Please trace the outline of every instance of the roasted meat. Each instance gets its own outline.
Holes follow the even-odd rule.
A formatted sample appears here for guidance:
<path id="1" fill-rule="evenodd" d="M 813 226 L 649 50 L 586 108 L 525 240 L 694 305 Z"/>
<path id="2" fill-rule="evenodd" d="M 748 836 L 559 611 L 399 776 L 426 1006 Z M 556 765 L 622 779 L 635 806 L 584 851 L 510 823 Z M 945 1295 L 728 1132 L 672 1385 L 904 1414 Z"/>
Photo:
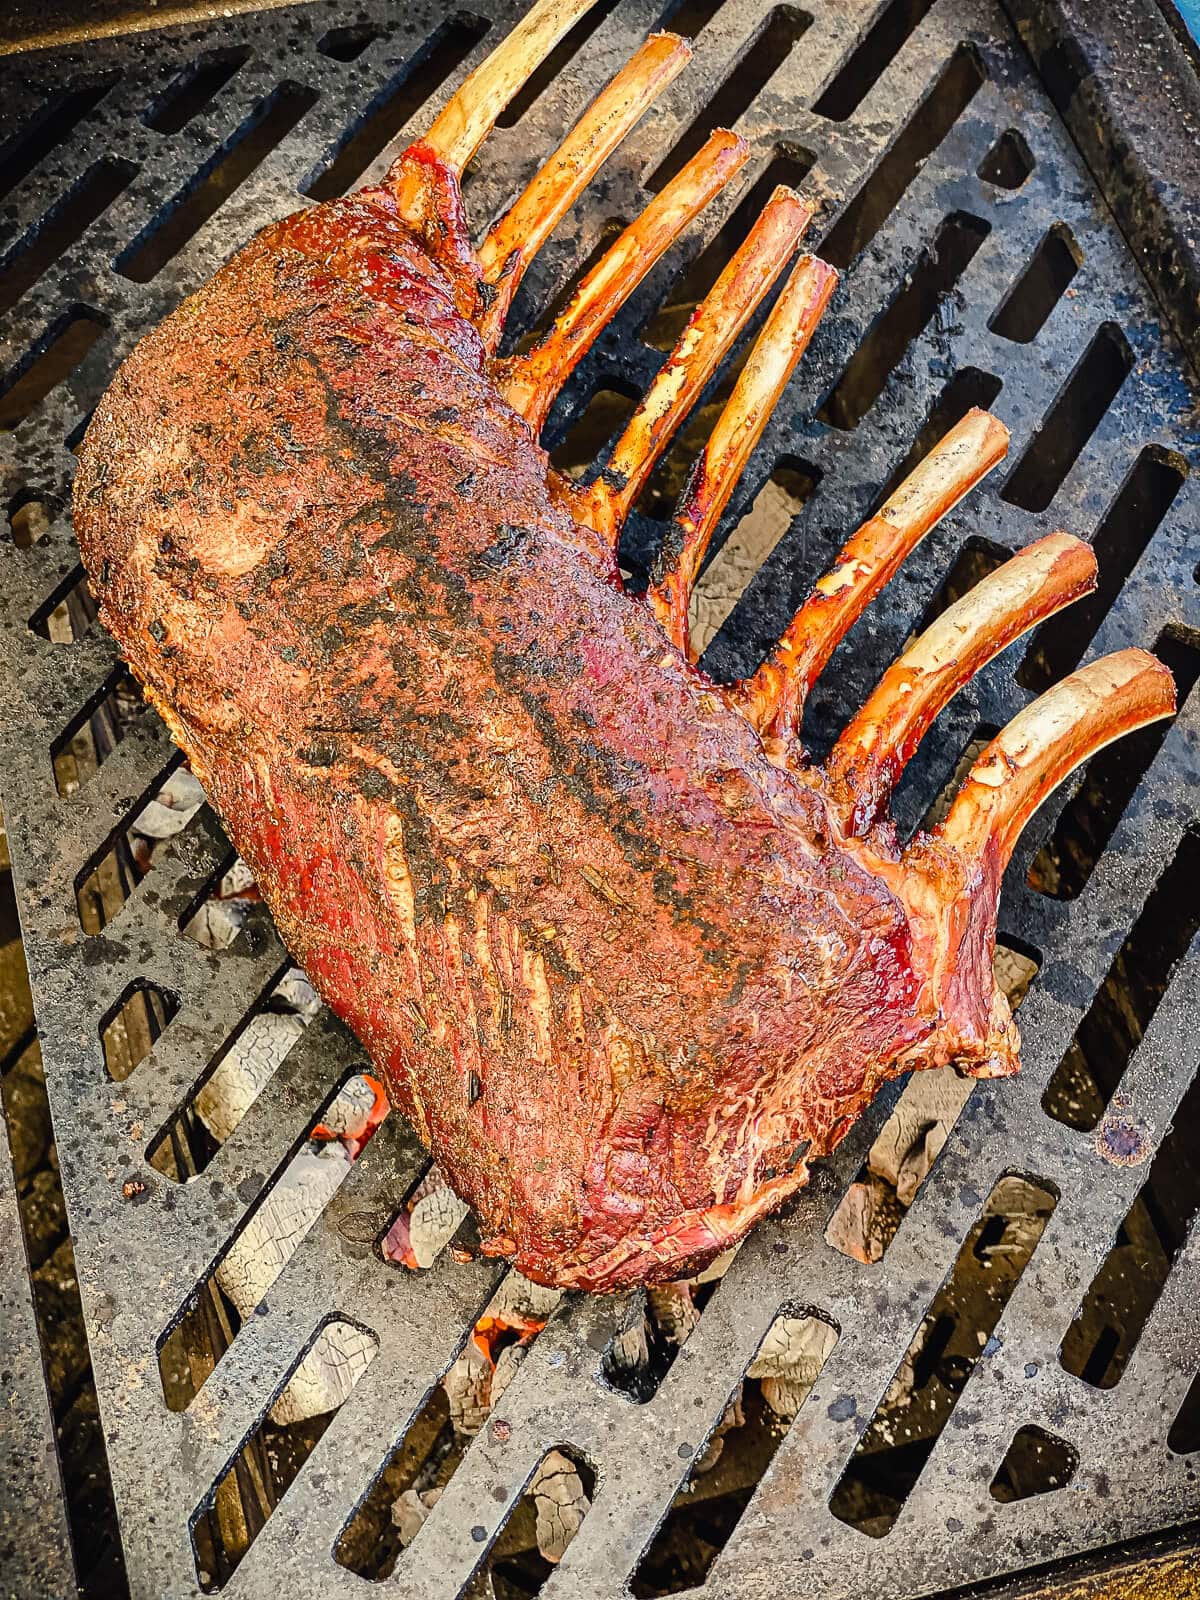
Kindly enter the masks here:
<path id="1" fill-rule="evenodd" d="M 810 208 L 781 188 L 693 317 L 595 483 L 578 487 L 550 470 L 538 437 L 552 399 L 608 318 L 746 157 L 742 140 L 718 131 L 587 275 L 549 332 L 524 355 L 497 357 L 506 312 L 529 259 L 689 53 L 678 38 L 651 37 L 474 252 L 463 212 L 459 178 L 504 104 L 584 8 L 579 0 L 542 0 L 378 184 L 269 226 L 133 351 L 97 410 L 82 447 L 75 496 L 77 534 L 103 617 L 251 867 L 284 938 L 330 1006 L 360 1036 L 398 1105 L 481 1220 L 486 1246 L 541 1282 L 602 1290 L 692 1273 L 803 1186 L 810 1161 L 832 1150 L 885 1079 L 949 1061 L 980 1077 L 1015 1071 L 1019 1037 L 991 973 L 998 891 L 1017 833 L 1046 794 L 1097 747 L 1173 708 L 1170 675 L 1136 649 L 1094 661 L 1023 711 L 979 757 L 940 827 L 901 848 L 885 811 L 897 775 L 946 700 L 997 650 L 1093 585 L 1091 551 L 1063 533 L 1032 543 L 940 617 L 887 673 L 821 768 L 807 762 L 798 738 L 803 700 L 837 643 L 922 535 L 1004 455 L 1006 430 L 981 412 L 964 418 L 848 543 L 761 669 L 743 684 L 715 684 L 689 659 L 689 593 L 734 485 L 836 284 L 833 269 L 804 256 L 787 277 L 694 471 L 645 596 L 624 592 L 614 556 L 619 530 L 659 454 L 794 253 Z"/>

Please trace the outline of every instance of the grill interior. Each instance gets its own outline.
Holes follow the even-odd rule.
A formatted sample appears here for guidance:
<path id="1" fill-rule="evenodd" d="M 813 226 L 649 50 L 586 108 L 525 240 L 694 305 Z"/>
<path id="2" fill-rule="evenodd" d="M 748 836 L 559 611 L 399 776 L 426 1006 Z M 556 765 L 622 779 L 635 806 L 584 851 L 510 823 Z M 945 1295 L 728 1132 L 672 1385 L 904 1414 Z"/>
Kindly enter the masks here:
<path id="1" fill-rule="evenodd" d="M 0 1557 L 62 1592 L 51 1425 L 56 1425 L 85 1592 L 356 1595 L 370 1578 L 414 1597 L 872 1595 L 916 1600 L 1160 1533 L 1194 1517 L 1200 1428 L 1195 1051 L 1200 696 L 1193 392 L 1137 267 L 1001 11 L 982 0 L 813 0 L 809 8 L 751 0 L 600 0 L 512 104 L 469 176 L 466 202 L 481 235 L 593 93 L 656 25 L 696 36 L 697 59 L 624 146 L 530 270 L 513 315 L 513 346 L 543 324 L 598 253 L 718 124 L 736 124 L 755 157 L 603 335 L 554 408 L 544 439 L 559 467 L 594 473 L 673 339 L 777 181 L 822 202 L 809 244 L 845 271 L 841 289 L 731 505 L 694 605 L 707 670 L 722 679 L 754 668 L 848 532 L 972 404 L 993 407 L 1013 431 L 1010 461 L 932 535 L 841 647 L 808 708 L 805 739 L 821 755 L 903 641 L 1016 549 L 1060 525 L 1095 541 L 1102 587 L 989 668 L 942 716 L 896 797 L 902 833 L 933 817 L 979 742 L 1081 659 L 1134 643 L 1158 651 L 1180 679 L 1180 715 L 1108 750 L 1041 812 L 1009 870 L 1001 916 L 1002 975 L 1022 1005 L 1024 1075 L 1001 1085 L 915 1082 L 875 1106 L 786 1217 L 761 1226 L 723 1276 L 676 1304 L 564 1297 L 520 1329 L 500 1314 L 503 1267 L 477 1258 L 459 1211 L 433 1264 L 405 1269 L 388 1245 L 429 1196 L 422 1150 L 393 1114 L 353 1164 L 311 1133 L 362 1093 L 362 1052 L 304 993 L 216 823 L 97 627 L 67 517 L 74 448 L 121 355 L 261 224 L 381 171 L 392 141 L 419 128 L 522 8 L 486 0 L 449 15 L 427 3 L 315 4 L 0 61 L 6 249 L 0 260 L 0 427 L 7 431 L 0 583 L 0 752 L 4 808 L 55 1136 L 0 1176 L 0 1312 L 17 1328 L 22 1419 L 0 1531 Z M 99 1417 L 80 1339 L 69 1375 L 50 1362 L 53 1420 L 39 1391 L 33 1305 L 15 1241 L 23 1214 L 41 1313 L 74 1295 L 65 1216 L 30 1230 L 60 1167 Z M 736 368 L 735 355 L 648 486 L 621 551 L 635 587 Z M 316 1211 L 272 1225 L 286 1242 L 267 1284 L 238 1285 L 237 1265 L 302 1172 Z M 5 1040 L 4 1104 L 16 1139 L 41 1091 L 35 1042 Z M 207 1110 L 230 1057 L 256 1055 L 261 1083 L 219 1128 Z M 512 1380 L 492 1403 L 458 1384 L 481 1346 Z M 313 1415 L 290 1417 L 289 1397 L 333 1368 L 336 1392 Z M 100 1533 L 108 1473 L 119 1526 Z"/>

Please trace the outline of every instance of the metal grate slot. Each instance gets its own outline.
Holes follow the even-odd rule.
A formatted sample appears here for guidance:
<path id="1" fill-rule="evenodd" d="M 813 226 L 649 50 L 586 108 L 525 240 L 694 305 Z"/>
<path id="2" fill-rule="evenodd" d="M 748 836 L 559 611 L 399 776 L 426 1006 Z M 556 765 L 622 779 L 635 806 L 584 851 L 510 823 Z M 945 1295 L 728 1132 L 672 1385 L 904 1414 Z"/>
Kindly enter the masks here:
<path id="1" fill-rule="evenodd" d="M 64 797 L 77 793 L 91 778 L 132 727 L 146 725 L 148 707 L 130 674 L 121 666 L 110 671 L 96 693 L 88 699 L 49 747 L 57 792 Z"/>
<path id="2" fill-rule="evenodd" d="M 836 267 L 845 268 L 867 247 L 901 200 L 928 158 L 944 140 L 986 80 L 986 71 L 974 45 L 960 44 L 880 161 L 844 209 L 819 246 L 820 255 Z"/>
<path id="3" fill-rule="evenodd" d="M 19 550 L 27 549 L 41 540 L 60 513 L 56 501 L 31 490 L 23 490 L 10 501 L 7 517 L 9 539 L 14 547 Z"/>
<path id="4" fill-rule="evenodd" d="M 332 159 L 302 185 L 302 192 L 317 201 L 335 198 L 350 189 L 405 125 L 458 69 L 489 29 L 487 20 L 462 12 L 445 22 L 377 95 L 340 142 Z"/>
<path id="5" fill-rule="evenodd" d="M 889 0 L 812 108 L 819 115 L 838 122 L 848 121 L 931 8 L 934 0 Z"/>
<path id="6" fill-rule="evenodd" d="M 725 1409 L 698 1451 L 663 1523 L 634 1570 L 629 1590 L 638 1600 L 687 1591 L 703 1583 L 739 1525 L 756 1488 L 768 1470 L 838 1340 L 838 1329 L 822 1311 L 787 1307 L 774 1319 Z M 733 1427 L 744 1450 L 725 1452 L 725 1437 Z"/>
<path id="7" fill-rule="evenodd" d="M 1097 332 L 1067 382 L 1010 473 L 1001 491 L 1003 499 L 1028 511 L 1039 512 L 1047 510 L 1078 457 L 1099 426 L 1133 366 L 1133 355 L 1125 336 L 1115 323 L 1105 323 Z"/>
<path id="8" fill-rule="evenodd" d="M 1097 629 L 1173 506 L 1190 473 L 1186 460 L 1176 452 L 1152 445 L 1143 448 L 1101 521 L 1092 541 L 1099 567 L 1096 592 L 1037 630 L 1016 677 L 1023 687 L 1039 693 L 1080 664 Z"/>
<path id="9" fill-rule="evenodd" d="M 1156 758 L 1175 719 L 1164 719 L 1130 736 L 1121 747 L 1111 746 L 1090 762 L 1078 790 L 1062 810 L 1051 835 L 1030 865 L 1027 881 L 1037 892 L 1062 900 L 1076 899 L 1085 889 L 1132 797 Z M 1157 637 L 1152 649 L 1171 668 L 1176 680 L 1179 705 L 1183 708 L 1200 678 L 1200 638 L 1170 627 Z"/>
<path id="10" fill-rule="evenodd" d="M 880 1406 L 858 1444 L 829 1504 L 833 1515 L 873 1538 L 884 1538 L 892 1531 L 907 1499 L 948 1422 L 1051 1218 L 1058 1194 L 1043 1180 L 1012 1175 L 999 1180 L 962 1247 L 951 1273 L 933 1301 Z"/>
<path id="11" fill-rule="evenodd" d="M 569 477 L 578 479 L 588 474 L 588 469 L 615 444 L 634 411 L 641 396 L 633 386 L 616 379 L 615 385 L 609 384 L 597 389 L 559 442 L 551 449 L 550 456 L 553 465 Z"/>
<path id="12" fill-rule="evenodd" d="M 501 1524 L 484 1564 L 471 1580 L 471 1589 L 480 1584 L 485 1595 L 489 1585 L 494 1593 L 514 1596 L 514 1600 L 531 1600 L 540 1594 L 577 1535 L 596 1492 L 596 1474 L 590 1463 L 577 1451 L 568 1447 L 551 1450 L 538 1462 L 527 1489 Z M 482 1530 L 479 1524 L 470 1531 L 476 1540 Z M 463 1590 L 463 1600 L 469 1600 L 469 1590 Z"/>
<path id="13" fill-rule="evenodd" d="M 908 278 L 868 333 L 817 414 L 828 425 L 847 431 L 856 427 L 882 392 L 892 371 L 903 359 L 908 348 L 938 314 L 989 233 L 990 223 L 964 212 L 955 212 L 944 220 L 929 244 L 917 259 Z"/>
<path id="14" fill-rule="evenodd" d="M 50 154 L 69 139 L 86 117 L 95 109 L 118 80 L 119 74 L 113 72 L 58 93 L 48 100 L 26 128 L 13 135 L 0 150 L 0 199 L 4 198 Z"/>
<path id="15" fill-rule="evenodd" d="M 1190 1084 L 1150 1165 L 1143 1185 L 1118 1228 L 1113 1246 L 1093 1279 L 1063 1341 L 1059 1356 L 1064 1369 L 1096 1388 L 1111 1389 L 1119 1383 L 1158 1302 L 1200 1206 L 1200 1170 L 1194 1158 L 1200 1130 L 1200 1076 Z"/>
<path id="16" fill-rule="evenodd" d="M 372 44 L 384 36 L 379 29 L 369 24 L 362 24 L 334 28 L 327 31 L 317 40 L 317 49 L 323 55 L 343 63 L 355 60 Z"/>
<path id="17" fill-rule="evenodd" d="M 339 1411 L 341 1405 L 303 1422 L 275 1422 L 269 1410 L 195 1514 L 191 1531 L 199 1587 L 205 1593 L 218 1591 L 228 1583 Z M 378 1350 L 378 1341 L 358 1324 L 334 1316 L 325 1321 L 288 1374 L 285 1386 L 304 1376 L 304 1369 L 337 1361 L 347 1373 L 347 1395 L 362 1378 Z M 348 1344 L 354 1352 L 351 1360 L 344 1356 Z M 279 1395 L 272 1404 L 278 1409 Z"/>
<path id="18" fill-rule="evenodd" d="M 84 360 L 108 325 L 101 313 L 82 306 L 76 306 L 59 317 L 20 363 L 0 384 L 0 431 L 11 430 L 25 420 L 57 386 L 65 381 Z"/>
<path id="19" fill-rule="evenodd" d="M 697 653 L 702 653 L 729 617 L 750 579 L 781 541 L 799 525 L 803 542 L 806 524 L 796 524 L 818 488 L 823 474 L 819 468 L 789 455 L 777 462 L 745 514 L 709 555 L 692 594 L 689 615 L 690 638 Z"/>
<path id="20" fill-rule="evenodd" d="M 992 1497 L 1005 1504 L 1064 1488 L 1073 1480 L 1079 1464 L 1078 1452 L 1064 1441 L 1036 1426 L 1025 1426 L 1017 1431 L 990 1486 Z"/>
<path id="21" fill-rule="evenodd" d="M 981 581 L 1009 559 L 1011 552 L 984 538 L 972 535 L 963 545 L 945 578 L 928 605 L 913 634 L 921 633 L 952 605 L 962 598 Z"/>
<path id="22" fill-rule="evenodd" d="M 1028 343 L 1035 338 L 1068 288 L 1083 262 L 1083 255 L 1070 230 L 1064 223 L 1055 223 L 1042 240 L 1032 258 L 989 322 L 989 330 L 1013 342 Z"/>
<path id="23" fill-rule="evenodd" d="M 715 1291 L 720 1274 L 710 1272 L 701 1282 L 667 1285 L 631 1295 L 616 1329 L 601 1354 L 600 1372 L 603 1383 L 636 1405 L 644 1405 L 653 1399 L 696 1328 Z"/>
<path id="24" fill-rule="evenodd" d="M 214 1057 L 182 1107 L 151 1140 L 146 1152 L 149 1164 L 173 1182 L 189 1182 L 204 1172 L 284 1061 L 317 1012 L 314 995 L 312 1009 L 298 1010 L 288 1002 L 290 966 L 285 973 L 275 973 L 232 1036 Z M 177 1153 L 186 1149 L 189 1159 L 181 1163 Z"/>
<path id="25" fill-rule="evenodd" d="M 1154 1016 L 1179 962 L 1185 957 L 1200 926 L 1200 901 L 1194 892 L 1200 865 L 1200 829 L 1187 830 L 1171 859 L 1152 890 L 1079 1025 L 1073 1041 L 1048 1084 L 1041 1104 L 1051 1117 L 1087 1132 L 1099 1123 L 1133 1053 Z"/>
<path id="26" fill-rule="evenodd" d="M 293 129 L 318 100 L 318 91 L 294 82 L 284 82 L 268 95 L 222 148 L 205 163 L 114 262 L 116 270 L 137 283 L 150 282 L 176 256 Z"/>
<path id="27" fill-rule="evenodd" d="M 711 241 L 677 277 L 660 303 L 640 331 L 645 343 L 657 349 L 668 351 L 673 347 L 696 306 L 714 285 L 725 264 L 744 239 L 778 184 L 799 189 L 816 161 L 814 154 L 793 144 L 778 145 L 768 166 Z"/>
<path id="28" fill-rule="evenodd" d="M 69 643 L 86 636 L 96 620 L 97 610 L 82 565 L 76 565 L 57 585 L 29 617 L 28 624 L 30 631 L 52 643 Z"/>
<path id="29" fill-rule="evenodd" d="M 1036 161 L 1024 137 L 1018 129 L 1007 129 L 987 153 L 977 169 L 981 180 L 1008 190 L 1017 190 L 1026 182 L 1035 169 Z"/>
<path id="30" fill-rule="evenodd" d="M 75 243 L 125 189 L 140 169 L 133 163 L 106 157 L 95 163 L 27 233 L 0 263 L 0 314 L 9 310 L 48 269 Z"/>
<path id="31" fill-rule="evenodd" d="M 1188 1455 L 1200 1450 L 1200 1374 L 1198 1374 L 1189 1389 L 1173 1421 L 1167 1437 L 1168 1448 L 1177 1455 Z"/>
<path id="32" fill-rule="evenodd" d="M 87 937 L 97 937 L 130 898 L 155 866 L 159 853 L 155 848 L 154 834 L 148 820 L 142 825 L 146 812 L 159 801 L 171 777 L 183 762 L 182 752 L 174 751 L 153 782 L 148 794 L 143 794 L 105 841 L 89 858 L 76 877 L 75 896 L 80 925 Z"/>
<path id="33" fill-rule="evenodd" d="M 811 15 L 791 5 L 778 5 L 771 11 L 722 82 L 706 100 L 704 107 L 681 134 L 645 183 L 653 194 L 662 189 L 698 151 L 716 127 L 733 127 L 783 64 L 813 21 Z"/>
<path id="34" fill-rule="evenodd" d="M 156 96 L 143 118 L 147 127 L 164 134 L 176 134 L 213 101 L 222 88 L 229 83 L 251 57 L 248 49 L 225 49 L 206 52 L 176 75 L 160 95 Z"/>
<path id="35" fill-rule="evenodd" d="M 106 1069 L 113 1082 L 123 1082 L 149 1054 L 156 1040 L 179 1010 L 178 998 L 145 979 L 139 979 L 128 985 L 120 1000 L 101 1020 L 100 1035 Z"/>

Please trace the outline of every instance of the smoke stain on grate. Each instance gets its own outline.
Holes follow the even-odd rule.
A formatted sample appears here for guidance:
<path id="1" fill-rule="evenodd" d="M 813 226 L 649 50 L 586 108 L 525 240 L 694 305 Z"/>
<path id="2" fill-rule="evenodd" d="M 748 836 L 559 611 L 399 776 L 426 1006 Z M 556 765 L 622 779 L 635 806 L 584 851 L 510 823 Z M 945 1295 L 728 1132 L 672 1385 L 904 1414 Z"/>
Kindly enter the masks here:
<path id="1" fill-rule="evenodd" d="M 27 291 L 86 231 L 127 187 L 139 170 L 135 164 L 106 156 L 93 164 L 7 254 L 0 263 L 0 314 L 9 311 Z"/>
<path id="2" fill-rule="evenodd" d="M 47 102 L 24 128 L 15 133 L 0 151 L 0 201 L 4 198 L 49 155 L 70 137 L 119 79 L 120 74 L 113 72 L 76 86 L 67 88 Z"/>
<path id="3" fill-rule="evenodd" d="M 841 430 L 853 430 L 880 396 L 890 376 L 912 344 L 940 312 L 990 231 L 990 224 L 965 212 L 954 212 L 942 222 L 930 244 L 920 253 L 910 275 L 872 326 L 818 412 L 818 419 Z"/>
<path id="4" fill-rule="evenodd" d="M 1029 343 L 1033 341 L 1068 288 L 1083 262 L 1083 253 L 1070 230 L 1063 222 L 1056 222 L 1046 233 L 1023 272 L 1019 276 L 988 323 L 988 330 L 1012 342 Z"/>
<path id="5" fill-rule="evenodd" d="M 878 163 L 837 218 L 818 248 L 822 258 L 842 270 L 870 243 L 903 196 L 931 153 L 941 144 L 987 78 L 986 69 L 975 46 L 960 44 Z"/>
<path id="6" fill-rule="evenodd" d="M 1181 455 L 1156 444 L 1143 447 L 1117 494 L 1103 516 L 1092 541 L 1099 569 L 1096 590 L 1038 629 L 1016 676 L 1019 684 L 1039 694 L 1080 664 L 1094 635 L 1170 511 L 1189 475 L 1189 465 Z"/>
<path id="7" fill-rule="evenodd" d="M 1041 1238 L 1057 1203 L 1057 1192 L 1042 1179 L 1011 1174 L 998 1181 L 961 1248 L 951 1272 L 933 1300 L 873 1418 L 860 1439 L 829 1503 L 834 1516 L 872 1538 L 888 1536 L 953 1412 Z"/>
<path id="8" fill-rule="evenodd" d="M 1064 1441 L 1036 1426 L 1023 1426 L 1016 1433 L 990 1486 L 991 1497 L 1002 1503 L 1011 1503 L 1066 1487 L 1073 1479 L 1079 1463 L 1078 1451 Z"/>
<path id="9" fill-rule="evenodd" d="M 128 985 L 117 1003 L 102 1017 L 99 1030 L 107 1073 L 114 1082 L 123 1082 L 149 1054 L 155 1042 L 179 1010 L 178 998 L 143 977 Z"/>
<path id="10" fill-rule="evenodd" d="M 146 110 L 143 119 L 146 126 L 156 132 L 171 135 L 178 133 L 201 111 L 205 109 L 250 58 L 250 51 L 245 48 L 227 48 L 207 51 L 179 71 Z"/>
<path id="11" fill-rule="evenodd" d="M 694 309 L 714 285 L 723 269 L 747 235 L 778 184 L 798 189 L 815 163 L 815 155 L 793 144 L 780 144 L 767 167 L 710 242 L 674 280 L 660 304 L 643 325 L 640 336 L 651 347 L 665 351 L 671 350 L 684 329 Z"/>
<path id="12" fill-rule="evenodd" d="M 274 1421 L 270 1412 L 280 1399 L 278 1394 L 225 1472 L 198 1507 L 191 1520 L 191 1538 L 200 1590 L 213 1593 L 227 1584 L 339 1411 L 341 1405 L 299 1424 Z M 349 1385 L 341 1404 L 360 1380 L 379 1350 L 376 1336 L 345 1317 L 331 1316 L 322 1323 L 289 1372 L 280 1394 L 302 1374 L 304 1367 L 340 1357 L 347 1344 L 353 1344 L 357 1355 L 347 1364 Z"/>
<path id="13" fill-rule="evenodd" d="M 1178 964 L 1185 958 L 1200 927 L 1200 902 L 1194 889 L 1200 880 L 1200 827 L 1185 831 L 1176 851 L 1149 894 L 1138 917 L 1116 955 L 1044 1093 L 1041 1105 L 1052 1118 L 1085 1132 L 1097 1127 L 1129 1062 L 1150 1025 Z"/>
<path id="14" fill-rule="evenodd" d="M 700 1448 L 657 1533 L 640 1558 L 630 1580 L 630 1592 L 639 1599 L 691 1591 L 703 1584 L 733 1534 L 838 1341 L 839 1329 L 823 1312 L 804 1307 L 785 1307 L 773 1321 L 746 1370 L 746 1374 Z M 723 1449 L 725 1431 L 734 1427 L 739 1447 L 736 1451 Z"/>
<path id="15" fill-rule="evenodd" d="M 26 355 L 0 384 L 0 432 L 12 430 L 34 412 L 44 399 L 76 370 L 108 327 L 107 321 L 100 313 L 78 304 L 60 316 Z"/>
<path id="16" fill-rule="evenodd" d="M 810 14 L 790 5 L 778 5 L 769 13 L 724 79 L 706 99 L 703 109 L 696 115 L 646 181 L 646 188 L 652 193 L 658 193 L 700 149 L 713 130 L 719 127 L 733 127 L 783 64 L 812 22 Z"/>
<path id="17" fill-rule="evenodd" d="M 120 274 L 138 283 L 149 282 L 186 247 L 203 226 L 247 180 L 320 98 L 315 89 L 286 80 L 265 97 L 236 131 L 115 259 L 114 266 Z"/>
<path id="18" fill-rule="evenodd" d="M 385 84 L 343 136 L 334 154 L 302 183 L 301 192 L 318 202 L 338 198 L 354 185 L 366 169 L 395 138 L 405 125 L 459 68 L 489 29 L 488 21 L 470 14 L 459 13 L 442 23 L 394 76 Z"/>
<path id="19" fill-rule="evenodd" d="M 1019 189 L 1032 174 L 1036 166 L 1036 161 L 1023 135 L 1017 129 L 1007 129 L 996 141 L 982 160 L 977 170 L 978 177 L 991 185 L 1013 191 Z"/>
<path id="20" fill-rule="evenodd" d="M 1113 322 L 1106 322 L 1099 328 L 1003 485 L 1001 496 L 1007 502 L 1031 512 L 1044 512 L 1050 505 L 1066 477 L 1110 408 L 1133 365 L 1133 354 L 1121 329 Z"/>
<path id="21" fill-rule="evenodd" d="M 1060 1361 L 1064 1369 L 1096 1388 L 1110 1390 L 1120 1381 L 1160 1297 L 1200 1207 L 1200 1168 L 1194 1158 L 1200 1133 L 1200 1076 L 1193 1078 L 1148 1169 L 1145 1181 L 1117 1230 L 1114 1243 L 1087 1290 L 1061 1346 Z"/>
<path id="22" fill-rule="evenodd" d="M 889 0 L 814 104 L 813 110 L 819 115 L 838 122 L 848 121 L 932 7 L 933 0 Z"/>
<path id="23" fill-rule="evenodd" d="M 1128 805 L 1158 755 L 1175 719 L 1165 718 L 1146 727 L 1100 752 L 1089 764 L 1076 793 L 1065 804 L 1050 835 L 1029 866 L 1027 881 L 1037 892 L 1063 901 L 1077 898 L 1086 887 Z M 1184 708 L 1200 677 L 1200 636 L 1173 626 L 1158 636 L 1151 649 L 1171 670 L 1176 680 L 1179 707 Z"/>

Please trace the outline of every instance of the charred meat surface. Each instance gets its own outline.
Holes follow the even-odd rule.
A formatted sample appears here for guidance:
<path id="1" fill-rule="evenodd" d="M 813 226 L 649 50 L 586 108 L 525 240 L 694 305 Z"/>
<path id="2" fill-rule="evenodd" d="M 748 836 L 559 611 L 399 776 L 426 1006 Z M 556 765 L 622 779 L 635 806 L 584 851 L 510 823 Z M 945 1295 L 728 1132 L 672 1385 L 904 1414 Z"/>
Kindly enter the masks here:
<path id="1" fill-rule="evenodd" d="M 1096 661 L 1032 704 L 982 753 L 941 827 L 901 850 L 885 814 L 890 789 L 942 704 L 998 649 L 1093 586 L 1095 561 L 1081 541 L 1055 533 L 1024 550 L 938 619 L 889 671 L 821 769 L 806 762 L 797 737 L 804 696 L 837 643 L 915 543 L 1004 453 L 1002 425 L 972 412 L 854 536 L 754 679 L 719 687 L 689 660 L 687 602 L 715 524 L 834 287 L 833 269 L 804 256 L 788 276 L 688 486 L 646 597 L 623 593 L 614 555 L 619 526 L 669 438 L 795 249 L 810 212 L 780 189 L 682 335 L 596 484 L 578 488 L 551 471 L 537 437 L 551 401 L 604 322 L 746 156 L 740 139 L 717 132 L 583 280 L 550 332 L 524 356 L 496 358 L 504 316 L 529 258 L 689 53 L 681 40 L 655 35 L 605 91 L 475 253 L 458 190 L 460 175 L 505 102 L 585 6 L 542 0 L 379 184 L 267 228 L 131 354 L 97 410 L 83 446 L 75 493 L 76 529 L 103 620 L 190 761 L 313 983 L 365 1044 L 391 1094 L 483 1223 L 486 1246 L 540 1282 L 602 1290 L 694 1273 L 805 1184 L 809 1162 L 834 1148 L 882 1083 L 903 1070 L 952 1062 L 979 1076 L 1014 1072 L 1019 1039 L 991 971 L 999 880 L 1020 828 L 1051 788 L 1101 744 L 1172 709 L 1170 675 L 1135 650 Z"/>

